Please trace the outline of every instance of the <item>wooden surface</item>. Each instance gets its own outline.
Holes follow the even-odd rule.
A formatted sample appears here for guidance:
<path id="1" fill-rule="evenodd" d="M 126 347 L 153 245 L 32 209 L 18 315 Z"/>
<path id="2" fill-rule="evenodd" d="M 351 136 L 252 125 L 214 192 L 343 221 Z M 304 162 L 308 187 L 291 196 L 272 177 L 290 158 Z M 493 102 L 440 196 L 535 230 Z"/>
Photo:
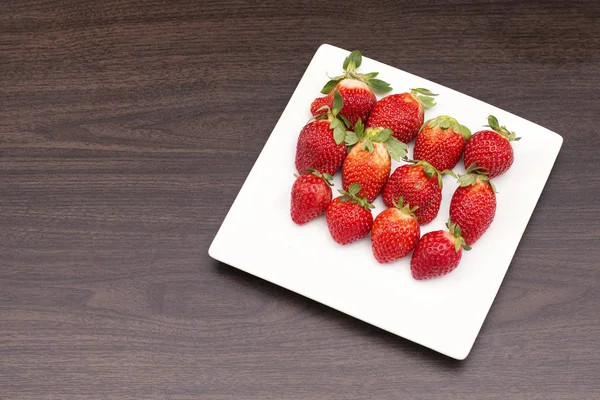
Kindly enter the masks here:
<path id="1" fill-rule="evenodd" d="M 600 399 L 600 202 L 599 153 L 600 2 L 373 2 L 343 2 L 333 17 L 334 3 L 211 1 L 91 1 L 1 1 L 0 5 L 0 399 L 525 399 Z M 208 258 L 207 248 L 316 49 L 322 42 L 362 51 L 365 55 L 455 89 L 529 119 L 565 136 L 564 146 L 494 304 L 468 360 L 454 361 Z"/>

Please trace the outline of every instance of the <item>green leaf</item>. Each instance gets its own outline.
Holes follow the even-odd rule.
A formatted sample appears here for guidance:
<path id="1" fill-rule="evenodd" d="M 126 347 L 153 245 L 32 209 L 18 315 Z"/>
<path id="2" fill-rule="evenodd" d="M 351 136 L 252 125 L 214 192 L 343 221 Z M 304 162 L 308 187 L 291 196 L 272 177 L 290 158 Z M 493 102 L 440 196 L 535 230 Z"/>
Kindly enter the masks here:
<path id="1" fill-rule="evenodd" d="M 350 146 L 355 144 L 358 143 L 359 140 L 355 132 L 350 131 L 346 131 L 345 137 L 345 141 L 346 145 Z"/>
<path id="2" fill-rule="evenodd" d="M 432 97 L 418 95 L 417 98 L 421 103 L 425 109 L 428 109 L 433 107 L 437 104 Z"/>
<path id="3" fill-rule="evenodd" d="M 407 155 L 408 147 L 406 144 L 398 140 L 392 136 L 387 140 L 384 143 L 389 154 L 391 158 L 398 162 Z"/>
<path id="4" fill-rule="evenodd" d="M 368 86 L 372 88 L 374 91 L 383 92 L 388 92 L 392 90 L 392 87 L 387 82 L 377 79 L 371 79 L 366 82 Z"/>
<path id="5" fill-rule="evenodd" d="M 323 88 L 322 87 L 321 93 L 325 94 L 329 94 L 341 80 L 341 79 L 336 78 L 328 81 Z"/>
<path id="6" fill-rule="evenodd" d="M 369 138 L 367 138 L 364 143 L 363 148 L 365 150 L 369 151 L 369 153 L 373 153 L 374 149 L 373 143 L 371 139 Z"/>
<path id="7" fill-rule="evenodd" d="M 456 179 L 458 179 L 458 176 L 451 170 L 446 169 L 441 172 L 441 174 L 446 174 L 451 176 L 455 178 Z"/>
<path id="8" fill-rule="evenodd" d="M 361 77 L 366 81 L 367 81 L 376 77 L 380 73 L 376 72 L 370 72 L 372 73 L 361 74 Z"/>
<path id="9" fill-rule="evenodd" d="M 350 58 L 351 57 L 347 56 L 344 61 L 343 64 L 343 69 L 344 71 L 347 70 L 350 60 Z"/>
<path id="10" fill-rule="evenodd" d="M 465 139 L 465 140 L 469 140 L 471 136 L 471 131 L 466 126 L 462 125 L 460 125 L 460 133 L 462 134 Z"/>
<path id="11" fill-rule="evenodd" d="M 360 51 L 356 50 L 350 53 L 349 58 L 349 64 L 347 65 L 347 69 L 354 70 L 360 67 L 360 66 L 362 62 L 362 56 Z"/>
<path id="12" fill-rule="evenodd" d="M 440 128 L 445 130 L 446 129 L 450 128 L 451 124 L 451 121 L 447 120 L 444 120 L 440 122 L 439 125 Z"/>
<path id="13" fill-rule="evenodd" d="M 462 244 L 462 248 L 466 251 L 468 251 L 472 250 L 472 247 L 468 245 L 464 244 L 463 246 Z"/>
<path id="14" fill-rule="evenodd" d="M 335 143 L 339 145 L 340 144 L 344 142 L 346 137 L 346 131 L 343 126 L 342 127 L 340 122 L 340 126 L 336 127 L 334 130 L 334 139 Z"/>
<path id="15" fill-rule="evenodd" d="M 330 122 L 329 128 L 332 129 L 334 129 L 343 124 L 339 121 L 340 120 L 334 119 Z"/>
<path id="16" fill-rule="evenodd" d="M 458 182 L 461 187 L 471 186 L 475 184 L 476 180 L 476 176 L 472 174 L 467 174 L 463 175 L 459 175 Z"/>
<path id="17" fill-rule="evenodd" d="M 498 121 L 496 117 L 492 115 L 489 115 L 488 118 L 488 126 L 495 130 L 500 128 L 499 122 Z"/>
<path id="18" fill-rule="evenodd" d="M 335 116 L 339 113 L 343 106 L 343 100 L 341 95 L 339 91 L 335 89 L 334 94 L 334 99 L 333 103 L 332 114 Z"/>
<path id="19" fill-rule="evenodd" d="M 354 126 L 354 129 L 353 129 L 360 141 L 361 140 L 364 138 L 364 124 L 363 124 L 361 119 L 359 118 Z"/>
<path id="20" fill-rule="evenodd" d="M 456 240 L 454 240 L 455 246 L 455 251 L 457 252 L 461 249 L 462 245 L 462 242 L 459 240 L 454 239 Z"/>
<path id="21" fill-rule="evenodd" d="M 355 183 L 357 182 L 353 183 L 348 187 L 348 191 L 350 194 L 355 196 L 356 195 L 360 192 L 361 187 L 360 183 Z"/>
<path id="22" fill-rule="evenodd" d="M 382 143 L 386 141 L 392 136 L 393 132 L 391 129 L 385 129 L 380 130 L 375 136 L 374 135 L 373 141 Z"/>
<path id="23" fill-rule="evenodd" d="M 349 120 L 343 115 L 338 113 L 337 118 L 341 119 L 347 128 L 351 128 L 351 124 Z"/>
<path id="24" fill-rule="evenodd" d="M 461 131 L 461 130 L 460 126 L 456 120 L 452 120 L 451 122 L 452 130 L 456 133 L 460 133 Z"/>
<path id="25" fill-rule="evenodd" d="M 416 93 L 418 93 L 427 96 L 436 96 L 439 94 L 436 94 L 425 88 L 414 88 L 410 90 L 413 95 Z"/>
<path id="26" fill-rule="evenodd" d="M 427 163 L 425 164 L 423 164 L 423 169 L 427 177 L 428 178 L 430 179 L 437 171 L 431 164 Z"/>

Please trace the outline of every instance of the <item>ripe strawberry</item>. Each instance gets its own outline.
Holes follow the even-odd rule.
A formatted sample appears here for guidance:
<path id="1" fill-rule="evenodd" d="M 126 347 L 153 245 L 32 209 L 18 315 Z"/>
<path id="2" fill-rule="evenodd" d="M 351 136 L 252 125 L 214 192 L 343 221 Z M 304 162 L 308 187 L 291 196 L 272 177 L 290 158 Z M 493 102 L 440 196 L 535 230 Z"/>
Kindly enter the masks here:
<path id="1" fill-rule="evenodd" d="M 488 118 L 488 126 L 493 130 L 485 130 L 477 132 L 470 138 L 465 147 L 464 152 L 464 160 L 465 168 L 475 163 L 483 171 L 487 172 L 489 178 L 493 178 L 502 174 L 508 170 L 514 161 L 514 156 L 512 147 L 509 141 L 517 141 L 521 139 L 514 132 L 510 132 L 505 126 L 500 126 L 495 116 L 491 115 Z"/>
<path id="2" fill-rule="evenodd" d="M 412 209 L 408 203 L 403 203 L 402 197 L 400 197 L 396 206 L 385 210 L 376 217 L 373 223 L 371 235 L 373 254 L 379 263 L 388 263 L 399 259 L 407 255 L 415 248 L 420 236 L 420 228 Z"/>
<path id="3" fill-rule="evenodd" d="M 447 116 L 440 116 L 426 122 L 416 139 L 413 156 L 414 160 L 425 160 L 439 170 L 451 170 L 458 162 L 463 152 L 466 141 L 470 138 L 471 133 L 469 129 L 463 125 L 460 125 L 454 118 Z"/>
<path id="4" fill-rule="evenodd" d="M 460 187 L 457 188 L 452 197 L 450 207 L 450 219 L 462 228 L 462 235 L 467 245 L 471 245 L 477 241 L 489 227 L 494 219 L 496 207 L 496 202 L 495 189 L 493 184 L 486 175 L 482 174 L 475 165 L 471 165 L 467 170 L 465 174 L 460 176 L 458 180 Z"/>
<path id="5" fill-rule="evenodd" d="M 438 96 L 425 88 L 415 88 L 409 93 L 395 94 L 387 96 L 378 101 L 371 111 L 366 126 L 367 128 L 374 127 L 387 128 L 393 131 L 393 136 L 401 142 L 408 143 L 416 137 L 424 121 L 424 109 L 433 107 L 436 104 L 432 96 Z"/>
<path id="6" fill-rule="evenodd" d="M 398 202 L 398 198 L 404 198 L 404 201 L 418 208 L 413 212 L 421 225 L 431 222 L 437 215 L 441 204 L 442 196 L 442 174 L 451 173 L 451 171 L 446 171 L 440 172 L 431 165 L 425 161 L 408 161 L 412 164 L 406 164 L 399 167 L 395 170 L 389 178 L 383 190 L 383 201 L 387 207 L 391 207 Z"/>
<path id="7" fill-rule="evenodd" d="M 291 218 L 297 224 L 302 225 L 316 218 L 320 215 L 325 212 L 332 199 L 332 191 L 330 187 L 332 178 L 330 174 L 323 174 L 313 169 L 309 169 L 309 173 L 300 175 L 294 182 L 291 193 Z"/>
<path id="8" fill-rule="evenodd" d="M 362 64 L 362 54 L 357 50 L 350 53 L 343 63 L 344 74 L 333 78 L 324 86 L 320 93 L 328 95 L 315 99 L 311 105 L 311 113 L 316 116 L 325 104 L 332 108 L 333 100 L 332 91 L 335 89 L 339 91 L 344 101 L 340 114 L 348 120 L 353 127 L 358 120 L 366 121 L 372 108 L 376 102 L 376 98 L 372 90 L 383 92 L 388 92 L 392 90 L 388 83 L 375 78 L 378 74 L 377 72 L 362 74 L 355 71 Z"/>
<path id="9" fill-rule="evenodd" d="M 398 161 L 406 155 L 407 146 L 393 137 L 391 129 L 370 128 L 365 131 L 360 121 L 355 125 L 354 132 L 347 132 L 346 143 L 350 145 L 355 144 L 347 155 L 342 168 L 342 186 L 347 191 L 351 183 L 361 183 L 360 197 L 366 197 L 370 203 L 376 198 L 388 179 L 391 169 L 391 158 Z"/>
<path id="10" fill-rule="evenodd" d="M 461 235 L 461 228 L 457 224 L 449 222 L 446 226 L 448 227 L 449 231 L 440 230 L 427 233 L 421 237 L 413 253 L 410 265 L 413 278 L 420 280 L 429 279 L 447 274 L 454 270 L 458 265 L 462 256 L 462 249 L 468 250 L 472 249 L 465 242 Z"/>
<path id="11" fill-rule="evenodd" d="M 326 213 L 326 219 L 331 236 L 338 243 L 343 245 L 351 243 L 360 239 L 367 235 L 371 229 L 373 222 L 371 210 L 374 206 L 368 202 L 365 198 L 357 197 L 360 190 L 360 184 L 355 183 L 350 186 L 348 191 L 338 190 L 343 195 L 336 198 L 328 205 Z"/>
<path id="12" fill-rule="evenodd" d="M 295 164 L 297 169 L 300 173 L 305 173 L 309 167 L 321 172 L 333 175 L 341 166 L 346 155 L 346 146 L 344 142 L 346 135 L 346 125 L 338 118 L 339 112 L 343 105 L 343 101 L 337 89 L 334 93 L 334 103 L 331 109 L 327 106 L 323 107 L 322 113 L 317 116 L 317 120 L 311 121 L 304 127 L 300 133 L 297 144 Z"/>

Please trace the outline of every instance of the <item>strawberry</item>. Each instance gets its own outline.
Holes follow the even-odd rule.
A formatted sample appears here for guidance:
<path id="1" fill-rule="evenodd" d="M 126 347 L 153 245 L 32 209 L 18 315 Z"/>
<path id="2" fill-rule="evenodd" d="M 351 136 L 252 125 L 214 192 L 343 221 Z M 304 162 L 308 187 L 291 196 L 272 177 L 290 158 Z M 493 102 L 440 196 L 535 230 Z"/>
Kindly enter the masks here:
<path id="1" fill-rule="evenodd" d="M 470 138 L 471 133 L 469 129 L 463 125 L 460 125 L 454 118 L 447 116 L 440 116 L 425 123 L 418 135 L 415 144 L 413 156 L 414 160 L 425 160 L 439 170 L 451 170 L 458 162 L 463 152 L 466 141 Z"/>
<path id="2" fill-rule="evenodd" d="M 451 173 L 451 171 L 443 171 L 441 173 L 430 164 L 425 161 L 408 161 L 412 164 L 406 164 L 399 167 L 392 173 L 385 186 L 383 192 L 383 201 L 387 207 L 391 207 L 395 205 L 399 198 L 404 198 L 404 201 L 410 203 L 412 206 L 419 207 L 413 212 L 421 225 L 431 222 L 437 215 L 441 204 L 442 196 L 442 174 Z"/>
<path id="3" fill-rule="evenodd" d="M 360 184 L 355 183 L 350 186 L 348 191 L 338 190 L 343 195 L 334 199 L 327 208 L 326 215 L 326 219 L 331 236 L 338 243 L 343 245 L 351 243 L 365 237 L 371 229 L 373 222 L 371 209 L 375 207 L 365 199 L 358 196 L 360 189 Z"/>
<path id="4" fill-rule="evenodd" d="M 291 218 L 296 224 L 301 225 L 306 223 L 316 218 L 320 215 L 325 212 L 332 199 L 332 191 L 330 187 L 334 185 L 331 182 L 332 176 L 328 174 L 323 174 L 313 169 L 309 169 L 309 173 L 300 175 L 294 182 L 291 193 Z"/>
<path id="5" fill-rule="evenodd" d="M 444 275 L 449 273 L 457 267 L 462 257 L 462 249 L 467 250 L 472 249 L 465 242 L 461 235 L 461 227 L 454 223 L 450 222 L 446 224 L 448 231 L 442 230 L 434 231 L 427 233 L 420 238 L 413 253 L 410 265 L 412 276 L 418 280 L 424 280 Z"/>
<path id="6" fill-rule="evenodd" d="M 346 127 L 343 121 L 338 118 L 339 112 L 343 105 L 343 101 L 339 92 L 334 90 L 334 100 L 333 109 L 326 105 L 321 111 L 316 120 L 310 122 L 304 127 L 300 133 L 297 144 L 295 164 L 297 169 L 300 173 L 305 173 L 309 167 L 321 172 L 333 175 L 341 166 L 346 155 L 346 146 L 344 142 L 346 135 Z"/>
<path id="7" fill-rule="evenodd" d="M 407 146 L 393 137 L 391 129 L 373 128 L 365 129 L 360 121 L 354 126 L 354 132 L 347 132 L 346 143 L 353 146 L 345 159 L 342 169 L 342 183 L 344 190 L 348 190 L 350 184 L 359 182 L 361 186 L 360 197 L 366 197 L 370 203 L 376 198 L 388 179 L 391 169 L 391 158 L 398 161 L 407 154 Z"/>
<path id="8" fill-rule="evenodd" d="M 391 129 L 395 138 L 404 143 L 408 143 L 416 137 L 424 121 L 424 109 L 433 107 L 436 104 L 432 96 L 438 96 L 425 88 L 415 88 L 409 93 L 395 94 L 387 96 L 378 101 L 371 111 L 366 126 L 368 128 L 374 127 L 387 128 Z"/>
<path id="9" fill-rule="evenodd" d="M 490 226 L 495 216 L 496 204 L 495 187 L 488 177 L 484 174 L 474 164 L 469 167 L 464 175 L 460 175 L 458 181 L 460 186 L 457 188 L 452 197 L 450 207 L 450 219 L 462 228 L 462 235 L 467 245 L 471 245 L 477 241 Z"/>
<path id="10" fill-rule="evenodd" d="M 351 126 L 354 126 L 358 120 L 366 121 L 372 108 L 376 102 L 376 98 L 373 90 L 381 92 L 388 92 L 392 90 L 388 83 L 375 78 L 378 74 L 377 72 L 362 74 L 355 71 L 362 64 L 362 54 L 357 50 L 350 53 L 343 63 L 343 67 L 344 73 L 328 81 L 320 92 L 328 96 L 315 99 L 311 105 L 311 113 L 316 116 L 323 106 L 327 105 L 331 108 L 333 104 L 333 97 L 332 92 L 334 89 L 339 91 L 344 101 L 340 114 L 350 122 Z"/>
<path id="11" fill-rule="evenodd" d="M 505 126 L 500 126 L 495 116 L 491 115 L 488 118 L 488 126 L 493 130 L 485 130 L 474 133 L 467 143 L 464 150 L 464 160 L 465 168 L 475 163 L 483 171 L 487 172 L 489 178 L 493 178 L 502 174 L 508 170 L 514 161 L 514 156 L 512 147 L 509 141 L 517 141 L 521 139 L 514 132 L 510 132 Z"/>
<path id="12" fill-rule="evenodd" d="M 399 259 L 407 255 L 415 248 L 420 236 L 420 228 L 416 218 L 413 212 L 416 207 L 411 209 L 409 203 L 403 203 L 402 197 L 400 197 L 396 206 L 385 210 L 376 217 L 373 223 L 371 235 L 373 254 L 379 263 L 388 263 Z"/>

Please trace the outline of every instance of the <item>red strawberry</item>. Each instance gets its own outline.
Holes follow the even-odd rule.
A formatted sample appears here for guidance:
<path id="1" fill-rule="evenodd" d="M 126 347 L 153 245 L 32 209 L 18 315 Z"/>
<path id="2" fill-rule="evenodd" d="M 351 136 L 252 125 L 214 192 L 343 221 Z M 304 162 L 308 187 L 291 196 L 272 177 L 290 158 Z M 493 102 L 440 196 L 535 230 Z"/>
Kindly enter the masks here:
<path id="1" fill-rule="evenodd" d="M 514 156 L 512 147 L 509 141 L 517 141 L 521 139 L 513 132 L 511 132 L 504 126 L 500 126 L 495 116 L 491 115 L 488 118 L 488 126 L 493 130 L 485 130 L 477 132 L 470 138 L 465 147 L 464 152 L 464 160 L 465 168 L 475 163 L 481 170 L 487 172 L 489 178 L 493 178 L 502 174 L 508 170 L 514 161 Z"/>
<path id="2" fill-rule="evenodd" d="M 393 131 L 393 136 L 401 142 L 408 143 L 416 137 L 424 121 L 424 109 L 433 107 L 436 104 L 431 96 L 438 96 L 425 88 L 417 88 L 408 93 L 396 94 L 387 96 L 378 101 L 371 111 L 366 126 L 367 128 L 374 127 L 387 128 Z"/>
<path id="3" fill-rule="evenodd" d="M 440 230 L 427 233 L 421 237 L 413 253 L 410 265 L 413 278 L 420 280 L 429 279 L 447 274 L 454 270 L 458 265 L 462 256 L 462 249 L 470 250 L 461 236 L 461 229 L 456 223 L 447 223 L 448 231 Z"/>
<path id="4" fill-rule="evenodd" d="M 388 92 L 392 90 L 388 83 L 375 78 L 378 74 L 377 72 L 364 74 L 355 71 L 362 64 L 362 56 L 360 51 L 355 50 L 345 60 L 343 64 L 344 73 L 330 80 L 320 92 L 329 96 L 318 98 L 311 103 L 311 113 L 314 115 L 318 114 L 320 109 L 325 105 L 332 107 L 334 98 L 331 93 L 335 89 L 339 91 L 344 101 L 340 114 L 348 120 L 353 127 L 358 120 L 366 121 L 372 108 L 376 102 L 376 98 L 373 91 Z"/>
<path id="5" fill-rule="evenodd" d="M 348 132 L 346 139 L 346 144 L 352 144 L 358 141 L 349 152 L 342 167 L 342 181 L 343 187 L 346 191 L 352 183 L 360 183 L 361 187 L 360 196 L 365 197 L 370 203 L 377 197 L 388 179 L 391 169 L 391 158 L 398 161 L 406 155 L 407 146 L 393 137 L 390 129 L 370 128 L 365 131 L 360 120 L 355 126 L 354 133 Z"/>
<path id="6" fill-rule="evenodd" d="M 401 196 L 396 206 L 385 210 L 376 217 L 373 223 L 371 235 L 373 254 L 379 263 L 388 263 L 399 259 L 407 255 L 415 248 L 420 236 L 420 227 L 414 214 L 408 203 L 404 203 Z"/>
<path id="7" fill-rule="evenodd" d="M 409 161 L 413 164 L 408 164 L 400 166 L 392 173 L 385 186 L 383 192 L 383 201 L 387 207 L 391 207 L 398 202 L 398 198 L 404 198 L 404 201 L 418 208 L 413 212 L 421 225 L 431 222 L 437 215 L 441 204 L 442 196 L 442 173 L 451 173 L 451 171 L 444 171 L 441 173 L 428 163 L 424 161 Z"/>
<path id="8" fill-rule="evenodd" d="M 343 245 L 351 243 L 365 237 L 371 229 L 373 222 L 371 210 L 374 206 L 367 202 L 366 198 L 357 197 L 360 190 L 360 184 L 356 183 L 350 185 L 349 191 L 338 190 L 343 195 L 336 198 L 329 204 L 326 213 L 326 219 L 331 236 L 338 243 Z"/>
<path id="9" fill-rule="evenodd" d="M 291 218 L 297 224 L 302 225 L 316 218 L 320 215 L 325 212 L 332 199 L 332 191 L 330 187 L 332 178 L 330 174 L 323 174 L 313 169 L 309 169 L 310 172 L 299 176 L 294 182 L 291 193 Z"/>
<path id="10" fill-rule="evenodd" d="M 462 235 L 467 245 L 471 245 L 477 241 L 490 226 L 495 216 L 496 204 L 495 188 L 487 176 L 477 172 L 478 168 L 473 165 L 467 169 L 466 174 L 459 176 L 458 182 L 461 186 L 457 188 L 452 197 L 450 207 L 450 219 L 462 228 Z"/>
<path id="11" fill-rule="evenodd" d="M 305 173 L 309 167 L 321 172 L 333 175 L 341 166 L 346 155 L 346 146 L 344 142 L 346 135 L 346 126 L 338 117 L 339 111 L 342 107 L 343 103 L 340 93 L 334 90 L 334 103 L 332 108 L 325 106 L 317 120 L 309 122 L 300 133 L 297 144 L 295 165 L 297 169 L 300 173 Z"/>
<path id="12" fill-rule="evenodd" d="M 440 116 L 426 122 L 416 139 L 413 158 L 416 160 L 425 160 L 439 170 L 451 170 L 458 162 L 463 152 L 466 141 L 470 138 L 471 133 L 468 128 L 458 123 L 454 118 L 447 116 Z"/>

